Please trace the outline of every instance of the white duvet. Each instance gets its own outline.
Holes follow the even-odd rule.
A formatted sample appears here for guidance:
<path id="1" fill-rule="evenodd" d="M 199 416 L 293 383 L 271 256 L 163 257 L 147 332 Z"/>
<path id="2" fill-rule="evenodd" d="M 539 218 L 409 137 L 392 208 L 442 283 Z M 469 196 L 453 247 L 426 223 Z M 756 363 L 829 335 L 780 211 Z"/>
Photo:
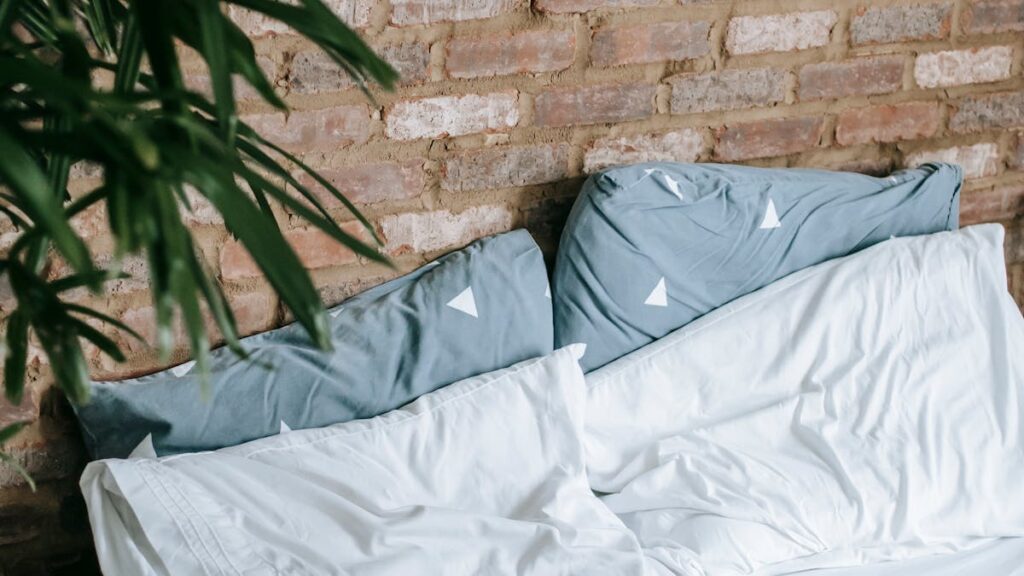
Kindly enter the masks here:
<path id="1" fill-rule="evenodd" d="M 896 239 L 857 254 L 794 274 L 590 375 L 585 437 L 590 483 L 640 540 L 646 555 L 667 573 L 691 575 L 776 574 L 821 567 L 860 565 L 948 552 L 986 544 L 990 538 L 1024 535 L 1024 456 L 1021 424 L 1024 383 L 1024 322 L 1006 290 L 1001 227 L 991 225 L 924 237 Z"/>
<path id="2" fill-rule="evenodd" d="M 935 566 L 964 567 L 944 574 L 1009 575 L 1024 552 L 1024 470 L 1021 423 L 1024 379 L 1024 321 L 1007 293 L 999 226 L 981 226 L 958 232 L 892 241 L 787 277 L 583 378 L 576 347 L 443 388 L 395 412 L 370 420 L 290 433 L 211 453 L 91 463 L 81 479 L 102 567 L 108 575 L 277 574 L 702 575 L 772 574 L 845 567 L 835 575 L 926 574 Z M 951 563 L 936 559 L 960 550 Z"/>

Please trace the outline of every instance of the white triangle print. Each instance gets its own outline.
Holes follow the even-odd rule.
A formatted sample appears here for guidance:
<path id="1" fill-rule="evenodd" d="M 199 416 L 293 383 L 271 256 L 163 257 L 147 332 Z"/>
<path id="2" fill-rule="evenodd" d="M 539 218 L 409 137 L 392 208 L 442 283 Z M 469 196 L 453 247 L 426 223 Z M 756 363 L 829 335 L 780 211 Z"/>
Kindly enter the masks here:
<path id="1" fill-rule="evenodd" d="M 190 361 L 171 368 L 171 372 L 177 377 L 181 377 L 189 373 L 196 363 L 195 361 Z"/>
<path id="2" fill-rule="evenodd" d="M 127 459 L 137 459 L 146 458 L 153 459 L 157 458 L 152 438 L 152 434 L 147 434 L 143 440 L 135 447 L 129 455 Z"/>
<path id="3" fill-rule="evenodd" d="M 645 169 L 644 172 L 645 176 L 649 176 L 655 172 L 657 170 L 653 169 Z"/>
<path id="4" fill-rule="evenodd" d="M 329 313 L 332 318 L 336 318 L 343 310 L 344 306 L 338 306 L 337 308 L 329 312 Z"/>
<path id="5" fill-rule="evenodd" d="M 768 205 L 763 219 L 759 227 L 761 229 L 770 229 L 779 228 L 781 225 L 773 200 L 769 198 Z"/>
<path id="6" fill-rule="evenodd" d="M 663 307 L 667 307 L 667 293 L 665 279 L 663 276 L 644 302 L 645 305 Z"/>
<path id="7" fill-rule="evenodd" d="M 478 319 L 478 313 L 473 292 L 471 287 L 468 287 L 454 298 L 447 303 L 447 306 L 460 311 L 473 317 Z"/>
<path id="8" fill-rule="evenodd" d="M 664 177 L 667 185 L 670 191 L 680 200 L 684 200 L 680 187 L 679 182 L 673 179 L 673 178 L 666 174 Z"/>
<path id="9" fill-rule="evenodd" d="M 545 291 L 545 296 L 547 299 L 551 299 L 552 297 L 550 287 L 550 285 L 547 285 Z"/>
<path id="10" fill-rule="evenodd" d="M 288 432 L 291 432 L 292 430 L 282 419 L 280 422 L 280 428 L 279 432 L 280 434 L 284 434 Z"/>

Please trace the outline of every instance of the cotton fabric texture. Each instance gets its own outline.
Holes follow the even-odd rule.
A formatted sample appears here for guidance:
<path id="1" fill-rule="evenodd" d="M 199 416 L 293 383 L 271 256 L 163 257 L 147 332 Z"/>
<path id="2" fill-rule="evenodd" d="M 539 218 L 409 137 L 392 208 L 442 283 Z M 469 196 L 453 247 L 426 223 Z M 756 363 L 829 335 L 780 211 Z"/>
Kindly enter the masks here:
<path id="1" fill-rule="evenodd" d="M 250 355 L 244 360 L 226 348 L 213 352 L 207 398 L 191 363 L 145 377 L 117 382 L 95 382 L 89 403 L 76 408 L 86 447 L 93 458 L 126 457 L 133 453 L 164 455 L 216 449 L 271 435 L 285 429 L 310 428 L 375 416 L 399 407 L 428 392 L 461 379 L 495 370 L 553 351 L 553 332 L 547 272 L 540 249 L 523 229 L 483 239 L 404 276 L 356 296 L 329 312 L 332 352 L 319 351 L 298 324 L 243 339 L 242 345 Z"/>
<path id="2" fill-rule="evenodd" d="M 850 173 L 795 169 L 772 169 L 710 164 L 649 163 L 611 169 L 588 178 L 572 210 L 561 239 L 553 275 L 556 345 L 586 342 L 585 372 L 595 369 L 661 337 L 724 304 L 798 270 L 869 247 L 890 238 L 957 229 L 962 172 L 957 165 L 929 164 L 882 178 Z"/>

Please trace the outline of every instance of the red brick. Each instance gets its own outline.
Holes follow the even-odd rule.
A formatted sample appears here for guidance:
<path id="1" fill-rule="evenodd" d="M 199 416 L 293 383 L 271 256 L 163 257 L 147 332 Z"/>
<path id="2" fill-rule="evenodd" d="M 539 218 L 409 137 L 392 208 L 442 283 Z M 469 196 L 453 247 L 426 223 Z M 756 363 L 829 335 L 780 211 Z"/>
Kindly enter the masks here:
<path id="1" fill-rule="evenodd" d="M 364 142 L 369 138 L 371 122 L 369 107 L 361 105 L 344 105 L 320 110 L 294 111 L 286 118 L 283 114 L 275 113 L 253 115 L 243 118 L 251 127 L 269 140 L 281 146 L 296 149 L 344 146 Z"/>
<path id="2" fill-rule="evenodd" d="M 1024 92 L 1011 92 L 978 96 L 972 96 L 966 97 L 956 105 L 956 109 L 950 120 L 950 128 L 955 132 L 963 133 L 994 129 L 1017 127 L 1024 127 Z"/>
<path id="3" fill-rule="evenodd" d="M 604 67 L 631 64 L 692 59 L 708 54 L 710 50 L 708 40 L 711 23 L 704 21 L 691 22 L 683 21 L 608 27 L 598 29 L 594 34 L 591 49 L 591 61 L 595 66 Z"/>
<path id="4" fill-rule="evenodd" d="M 325 233 L 316 228 L 305 228 L 285 231 L 284 235 L 304 266 L 309 269 L 318 269 L 348 264 L 357 261 L 357 255 L 346 247 L 337 242 Z M 237 280 L 263 276 L 259 268 L 240 241 L 231 239 L 223 247 L 220 257 L 221 277 L 227 280 Z M 344 231 L 361 239 L 365 242 L 369 237 L 364 228 L 357 221 L 340 225 Z"/>
<path id="5" fill-rule="evenodd" d="M 962 193 L 960 209 L 960 223 L 962 227 L 982 222 L 1005 221 L 1024 217 L 1024 184 L 1014 184 L 1007 186 L 999 186 L 986 190 L 966 190 Z"/>
<path id="6" fill-rule="evenodd" d="M 500 15 L 510 13 L 526 6 L 528 0 L 391 0 L 392 9 L 390 19 L 391 24 L 398 26 L 427 25 L 440 22 L 461 21 L 491 18 Z"/>
<path id="7" fill-rule="evenodd" d="M 1009 161 L 1009 165 L 1011 169 L 1021 170 L 1024 169 L 1024 132 L 1018 132 L 1012 144 L 1012 151 Z"/>
<path id="8" fill-rule="evenodd" d="M 185 88 L 195 91 L 212 100 L 214 96 L 208 73 L 204 71 L 184 75 Z M 260 98 L 259 94 L 243 77 L 235 75 L 233 79 L 234 96 L 238 100 L 254 100 Z M 265 55 L 257 55 L 256 60 L 258 66 L 272 86 L 277 76 L 277 63 Z"/>
<path id="9" fill-rule="evenodd" d="M 273 292 L 266 291 L 229 294 L 229 304 L 235 317 L 237 330 L 240 335 L 246 336 L 265 331 L 273 327 L 277 318 L 278 298 Z"/>
<path id="10" fill-rule="evenodd" d="M 515 218 L 510 209 L 504 206 L 494 205 L 479 205 L 467 209 L 459 213 L 454 213 L 448 210 L 420 213 L 409 213 L 387 216 L 381 220 L 381 229 L 386 242 L 386 250 L 393 255 L 411 252 L 431 252 L 463 246 L 478 238 L 512 229 Z"/>
<path id="11" fill-rule="evenodd" d="M 905 161 L 906 167 L 914 167 L 929 161 L 943 162 L 960 165 L 963 169 L 965 179 L 973 179 L 987 177 L 996 175 L 998 171 L 999 152 L 998 147 L 995 143 L 983 142 L 974 145 L 960 146 L 943 149 L 919 151 L 908 155 Z"/>
<path id="12" fill-rule="evenodd" d="M 311 50 L 297 53 L 292 63 L 288 79 L 292 91 L 298 94 L 313 94 L 343 90 L 353 88 L 357 85 L 346 72 L 322 50 Z M 428 45 L 419 41 L 384 46 L 377 51 L 378 56 L 393 66 L 400 76 L 398 83 L 402 85 L 413 85 L 427 80 L 430 57 Z"/>
<path id="13" fill-rule="evenodd" d="M 559 181 L 569 177 L 568 165 L 569 149 L 567 144 L 493 148 L 463 153 L 443 161 L 441 189 L 452 191 L 462 191 L 519 187 Z"/>
<path id="14" fill-rule="evenodd" d="M 603 9 L 623 9 L 637 7 L 654 6 L 659 4 L 660 0 L 534 0 L 534 7 L 541 12 L 558 14 L 563 13 L 580 13 Z"/>
<path id="15" fill-rule="evenodd" d="M 519 121 L 518 102 L 518 93 L 514 90 L 481 95 L 475 94 L 460 96 L 444 96 L 397 102 L 385 116 L 386 133 L 389 138 L 399 140 L 412 140 L 424 138 L 438 138 L 484 132 L 502 131 L 517 125 Z"/>
<path id="16" fill-rule="evenodd" d="M 803 117 L 783 119 L 767 120 L 727 126 L 717 131 L 717 143 L 715 149 L 715 159 L 722 161 L 733 161 L 764 157 L 781 156 L 795 153 L 817 147 L 824 132 L 824 119 L 817 117 Z"/>
<path id="17" fill-rule="evenodd" d="M 1013 55 L 1012 46 L 992 46 L 983 48 L 973 48 L 920 54 L 916 59 L 914 73 L 917 84 L 923 88 L 930 88 L 993 82 L 1010 78 Z"/>
<path id="18" fill-rule="evenodd" d="M 0 429 L 15 423 L 32 421 L 37 419 L 39 410 L 35 396 L 27 386 L 20 404 L 16 405 L 9 402 L 4 395 L 0 394 Z"/>
<path id="19" fill-rule="evenodd" d="M 783 101 L 786 95 L 787 85 L 787 71 L 768 68 L 755 69 L 736 69 L 700 74 L 683 74 L 670 77 L 667 81 L 671 87 L 672 93 L 670 104 L 672 113 L 677 114 L 749 108 L 764 106 Z"/>
<path id="20" fill-rule="evenodd" d="M 872 95 L 894 92 L 902 89 L 904 64 L 902 56 L 883 56 L 855 59 L 842 62 L 828 62 L 806 65 L 800 69 L 798 97 L 801 101 L 838 98 L 859 95 Z"/>
<path id="21" fill-rule="evenodd" d="M 742 54 L 795 51 L 828 45 L 832 28 L 838 20 L 838 15 L 829 9 L 820 11 L 798 12 L 781 14 L 733 17 L 728 24 L 725 44 L 728 52 L 735 55 Z"/>
<path id="22" fill-rule="evenodd" d="M 551 89 L 536 96 L 534 123 L 539 126 L 564 126 L 578 124 L 590 124 L 620 122 L 645 118 L 654 114 L 654 98 L 656 87 L 652 85 L 638 84 L 620 84 L 575 88 L 561 88 Z"/>
<path id="23" fill-rule="evenodd" d="M 235 5 L 230 5 L 228 14 L 245 33 L 253 38 L 268 35 L 294 33 L 291 29 L 279 21 Z M 340 19 L 351 27 L 358 29 L 367 27 L 370 23 L 370 15 L 377 0 L 324 0 L 324 2 Z"/>
<path id="24" fill-rule="evenodd" d="M 883 105 L 847 110 L 838 115 L 836 130 L 836 141 L 841 147 L 876 142 L 890 142 L 928 138 L 932 136 L 938 131 L 941 119 L 940 107 L 936 102 L 918 102 L 898 105 Z"/>
<path id="25" fill-rule="evenodd" d="M 1018 225 L 1012 225 L 1007 227 L 1004 247 L 1005 256 L 1007 263 L 1019 263 L 1024 262 L 1024 226 Z M 1019 286 L 1018 284 L 1017 291 L 1018 303 L 1021 295 Z"/>
<path id="26" fill-rule="evenodd" d="M 610 166 L 660 161 L 669 162 L 694 162 L 699 158 L 703 150 L 703 137 L 700 131 L 686 128 L 680 130 L 659 134 L 646 134 L 635 136 L 611 137 L 599 139 L 586 151 L 584 159 L 584 172 L 589 174 L 602 170 Z"/>
<path id="27" fill-rule="evenodd" d="M 962 18 L 965 30 L 970 33 L 1024 32 L 1024 0 L 982 0 L 972 2 L 968 4 Z"/>
<path id="28" fill-rule="evenodd" d="M 850 26 L 851 43 L 855 45 L 889 43 L 911 41 L 938 40 L 949 36 L 953 7 L 951 3 L 930 3 L 932 4 L 900 5 L 884 7 L 860 8 L 855 15 Z"/>
<path id="29" fill-rule="evenodd" d="M 1024 313 L 1024 265 L 1015 264 L 1008 267 L 1008 289 L 1018 305 Z"/>
<path id="30" fill-rule="evenodd" d="M 28 445 L 6 450 L 33 478 L 37 482 L 62 478 L 68 478 L 79 472 L 85 457 L 79 442 L 74 442 L 68 439 L 55 439 L 46 441 L 40 440 Z M 25 485 L 25 479 L 10 466 L 0 465 L 0 488 Z"/>
<path id="31" fill-rule="evenodd" d="M 451 78 L 473 78 L 525 73 L 542 73 L 563 70 L 572 65 L 575 53 L 575 33 L 570 30 L 524 32 L 510 35 L 492 35 L 477 37 L 456 37 L 447 43 L 446 71 Z"/>
<path id="32" fill-rule="evenodd" d="M 400 162 L 384 162 L 355 165 L 338 168 L 316 169 L 317 173 L 328 181 L 353 203 L 362 204 L 371 204 L 391 200 L 399 200 L 417 197 L 421 194 L 426 184 L 423 159 L 413 159 Z M 326 208 L 333 209 L 341 207 L 342 203 L 326 190 L 315 182 L 312 177 L 303 172 L 295 175 L 302 184 L 310 188 Z"/>

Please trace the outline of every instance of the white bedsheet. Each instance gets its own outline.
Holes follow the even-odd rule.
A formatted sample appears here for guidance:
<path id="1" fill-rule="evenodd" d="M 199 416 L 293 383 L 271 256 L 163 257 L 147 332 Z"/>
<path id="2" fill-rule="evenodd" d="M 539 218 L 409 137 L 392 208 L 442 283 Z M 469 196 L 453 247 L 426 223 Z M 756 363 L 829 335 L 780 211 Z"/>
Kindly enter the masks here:
<path id="1" fill-rule="evenodd" d="M 608 506 L 635 532 L 647 556 L 672 574 L 695 575 L 782 574 L 818 568 L 866 565 L 968 549 L 994 537 L 1024 536 L 1024 456 L 1021 427 L 1024 375 L 1024 322 L 1006 290 L 1001 227 L 990 225 L 924 237 L 896 239 L 854 255 L 800 272 L 732 304 L 588 376 L 589 386 L 585 437 L 589 480 Z"/>

